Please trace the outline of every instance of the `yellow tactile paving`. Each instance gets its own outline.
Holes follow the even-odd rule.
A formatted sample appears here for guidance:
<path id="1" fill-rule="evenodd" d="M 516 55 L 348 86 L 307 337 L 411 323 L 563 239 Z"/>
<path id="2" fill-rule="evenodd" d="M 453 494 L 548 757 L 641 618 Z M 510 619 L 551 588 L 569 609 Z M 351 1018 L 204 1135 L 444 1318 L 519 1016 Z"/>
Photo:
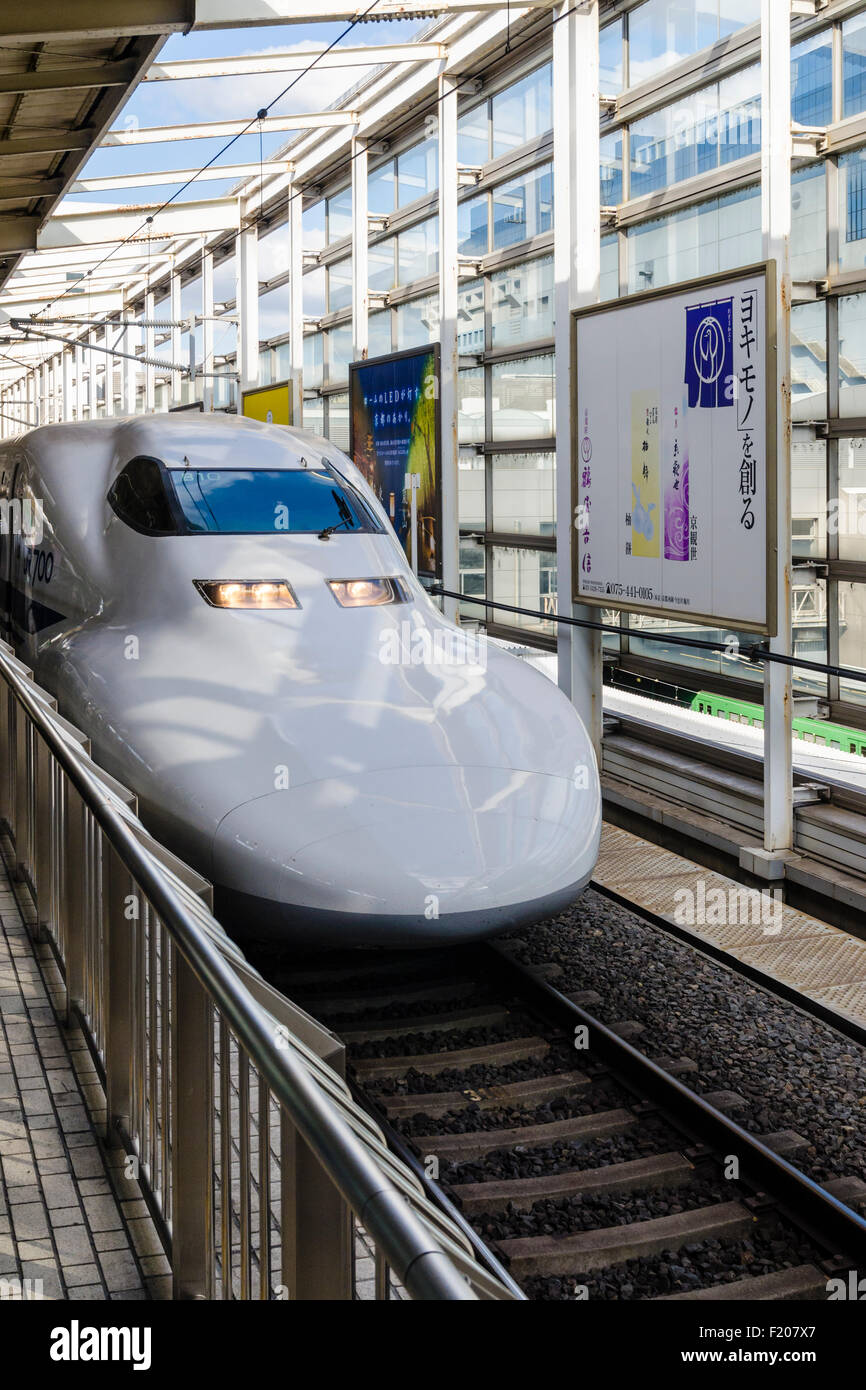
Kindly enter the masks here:
<path id="1" fill-rule="evenodd" d="M 757 890 L 748 890 L 737 882 L 619 828 L 605 824 L 595 880 L 625 898 L 693 933 L 697 942 L 707 941 L 747 964 L 862 1025 L 866 1025 L 866 942 L 768 896 L 762 902 Z"/>

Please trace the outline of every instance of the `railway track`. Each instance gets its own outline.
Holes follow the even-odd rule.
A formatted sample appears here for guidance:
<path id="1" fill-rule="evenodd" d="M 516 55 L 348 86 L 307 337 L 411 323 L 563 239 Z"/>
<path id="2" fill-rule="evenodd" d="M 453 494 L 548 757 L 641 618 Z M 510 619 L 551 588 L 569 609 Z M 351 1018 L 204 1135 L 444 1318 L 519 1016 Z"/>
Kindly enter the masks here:
<path id="1" fill-rule="evenodd" d="M 515 963 L 507 943 L 462 950 L 321 961 L 273 981 L 344 1039 L 354 1088 L 440 1203 L 459 1213 L 481 1256 L 510 1277 L 530 1298 L 826 1299 L 829 1280 L 866 1268 L 866 1183 L 853 1175 L 818 1185 L 796 1165 L 806 1142 L 793 1130 L 754 1135 L 736 1123 L 742 1099 L 732 1092 L 698 1094 L 688 1083 L 696 1065 L 685 1055 L 652 1060 L 640 1051 L 640 1025 L 629 1018 L 607 1027 L 590 1012 L 599 999 L 586 991 L 569 997 L 557 990 L 557 966 L 527 969 Z"/>

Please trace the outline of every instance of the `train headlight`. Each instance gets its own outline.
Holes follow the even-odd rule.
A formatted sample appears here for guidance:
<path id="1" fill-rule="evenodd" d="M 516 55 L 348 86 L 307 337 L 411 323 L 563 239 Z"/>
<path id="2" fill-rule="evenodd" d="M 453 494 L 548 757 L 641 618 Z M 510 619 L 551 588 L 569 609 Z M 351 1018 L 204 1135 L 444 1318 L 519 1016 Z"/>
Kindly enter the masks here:
<path id="1" fill-rule="evenodd" d="M 377 578 L 349 579 L 326 581 L 340 606 L 348 608 L 371 606 L 380 606 L 408 601 L 409 596 L 402 582 L 397 577 Z"/>
<path id="2" fill-rule="evenodd" d="M 299 609 L 300 605 L 290 585 L 285 580 L 251 581 L 215 580 L 209 581 L 195 580 L 195 586 L 210 605 L 219 608 L 237 608 L 262 610 L 273 609 Z"/>

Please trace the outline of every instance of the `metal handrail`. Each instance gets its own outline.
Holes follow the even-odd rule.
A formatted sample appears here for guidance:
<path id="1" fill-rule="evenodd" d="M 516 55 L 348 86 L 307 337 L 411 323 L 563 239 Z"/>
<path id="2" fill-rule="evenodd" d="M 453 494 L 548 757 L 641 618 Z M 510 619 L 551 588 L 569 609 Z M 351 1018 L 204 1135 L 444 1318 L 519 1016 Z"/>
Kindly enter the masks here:
<path id="1" fill-rule="evenodd" d="M 577 617 L 554 611 L 547 612 L 510 604 L 487 597 L 478 597 L 448 589 L 437 581 L 427 590 L 433 597 L 446 597 L 485 608 L 495 608 L 512 614 L 613 635 L 623 635 L 666 644 L 676 643 L 681 646 L 718 653 L 726 653 L 728 643 L 688 637 L 680 633 L 631 628 L 624 625 Z M 832 675 L 845 680 L 866 683 L 866 671 L 827 662 L 822 664 L 805 658 L 774 652 L 764 645 L 766 639 L 756 636 L 754 643 L 743 645 L 743 654 L 750 663 L 764 661 L 815 672 L 826 677 Z M 610 607 L 615 609 L 615 598 L 610 599 Z"/>
<path id="2" fill-rule="evenodd" d="M 365 1147 L 290 1048 L 277 1046 L 272 1019 L 251 994 L 200 924 L 204 903 L 193 912 L 165 873 L 140 842 L 129 822 L 106 795 L 105 786 L 90 772 L 71 743 L 54 724 L 33 683 L 22 675 L 20 663 L 0 648 L 0 669 L 8 688 L 124 867 L 154 910 L 199 985 L 246 1050 L 247 1057 L 380 1251 L 411 1298 L 429 1300 L 472 1300 L 479 1296 L 470 1282 L 472 1274 L 459 1272 L 473 1262 L 451 1256 L 461 1252 L 446 1238 L 440 1243 Z M 514 1297 L 477 1266 L 482 1297 Z M 222 931 L 211 915 L 214 931 Z"/>

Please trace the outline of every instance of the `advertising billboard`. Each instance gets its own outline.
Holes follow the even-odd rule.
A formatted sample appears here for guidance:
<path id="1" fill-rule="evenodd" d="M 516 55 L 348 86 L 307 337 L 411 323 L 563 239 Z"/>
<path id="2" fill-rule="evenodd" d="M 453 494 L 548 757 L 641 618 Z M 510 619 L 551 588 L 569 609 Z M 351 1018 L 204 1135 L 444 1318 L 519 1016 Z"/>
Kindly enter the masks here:
<path id="1" fill-rule="evenodd" d="M 292 425 L 292 401 L 290 383 L 283 382 L 245 391 L 242 398 L 242 414 L 247 417 L 268 423 Z"/>
<path id="2" fill-rule="evenodd" d="M 573 380 L 576 392 L 572 422 L 573 592 L 575 601 L 666 617 L 707 622 L 769 635 L 775 634 L 775 452 L 776 448 L 775 327 L 767 318 L 774 300 L 774 262 L 575 311 L 573 318 Z"/>
<path id="3" fill-rule="evenodd" d="M 407 474 L 417 474 L 420 480 L 417 495 L 417 567 L 419 574 L 440 575 L 439 539 L 441 532 L 440 520 L 439 445 L 440 435 L 439 344 L 357 362 L 350 365 L 350 454 L 385 509 L 407 554 L 411 556 L 410 535 L 410 500 L 405 491 Z"/>

